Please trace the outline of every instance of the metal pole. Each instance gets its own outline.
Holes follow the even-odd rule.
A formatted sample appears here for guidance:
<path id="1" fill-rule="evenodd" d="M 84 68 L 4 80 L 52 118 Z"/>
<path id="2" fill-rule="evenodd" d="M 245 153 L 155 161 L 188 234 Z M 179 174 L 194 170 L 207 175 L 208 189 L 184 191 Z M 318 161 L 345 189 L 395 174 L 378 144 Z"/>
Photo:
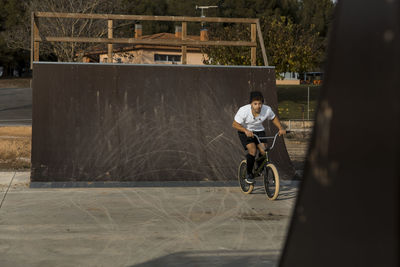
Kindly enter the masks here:
<path id="1" fill-rule="evenodd" d="M 308 110 L 307 114 L 308 112 L 307 119 L 310 120 L 309 115 L 309 107 L 310 93 L 310 87 L 308 87 L 308 93 L 307 100 Z"/>

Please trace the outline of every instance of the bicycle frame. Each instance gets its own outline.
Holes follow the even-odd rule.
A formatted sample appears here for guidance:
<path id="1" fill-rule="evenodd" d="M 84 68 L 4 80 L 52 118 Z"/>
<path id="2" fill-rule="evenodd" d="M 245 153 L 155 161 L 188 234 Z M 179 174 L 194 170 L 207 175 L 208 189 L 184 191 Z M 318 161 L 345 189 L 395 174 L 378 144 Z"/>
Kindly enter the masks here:
<path id="1" fill-rule="evenodd" d="M 265 150 L 266 154 L 265 153 L 265 158 L 258 168 L 255 170 L 254 175 L 256 176 L 260 175 L 260 174 L 264 168 L 269 162 L 269 158 L 268 153 L 270 151 L 274 148 L 275 143 L 278 136 L 279 132 L 274 135 L 276 136 L 264 137 L 258 137 L 255 133 L 254 136 L 258 141 L 260 143 L 262 143 L 260 139 L 273 139 L 273 142 L 271 147 L 269 147 Z"/>

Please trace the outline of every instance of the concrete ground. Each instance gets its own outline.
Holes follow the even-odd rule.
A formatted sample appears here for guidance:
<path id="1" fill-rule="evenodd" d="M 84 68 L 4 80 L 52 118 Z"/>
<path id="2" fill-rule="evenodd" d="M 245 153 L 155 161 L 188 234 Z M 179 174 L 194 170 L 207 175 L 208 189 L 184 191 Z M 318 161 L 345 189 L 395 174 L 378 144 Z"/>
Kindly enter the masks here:
<path id="1" fill-rule="evenodd" d="M 230 183 L 225 186 L 193 187 L 170 186 L 123 188 L 29 188 L 29 172 L 1 172 L 0 177 L 0 258 L 2 267 L 15 266 L 202 266 L 276 266 L 286 235 L 297 192 L 298 182 L 285 182 L 281 187 L 280 197 L 275 201 L 267 200 L 262 187 L 256 187 L 254 193 L 247 195 L 243 194 L 235 183 Z"/>

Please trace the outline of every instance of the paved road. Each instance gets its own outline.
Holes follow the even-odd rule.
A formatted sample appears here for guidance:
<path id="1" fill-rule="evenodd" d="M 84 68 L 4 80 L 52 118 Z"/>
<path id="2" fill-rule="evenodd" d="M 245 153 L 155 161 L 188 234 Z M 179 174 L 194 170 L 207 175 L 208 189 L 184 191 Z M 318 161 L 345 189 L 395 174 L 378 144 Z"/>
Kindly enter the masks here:
<path id="1" fill-rule="evenodd" d="M 276 266 L 286 234 L 297 192 L 296 183 L 287 183 L 281 188 L 282 192 L 278 200 L 268 202 L 261 188 L 257 188 L 253 194 L 245 195 L 235 186 L 217 187 L 163 187 L 36 189 L 29 188 L 29 173 L 2 172 L 0 176 L 0 200 L 4 199 L 0 212 L 0 258 L 2 267 L 15 266 L 201 266 Z"/>
<path id="2" fill-rule="evenodd" d="M 20 88 L 14 89 L 0 88 L 0 126 L 13 125 L 31 125 L 32 115 L 32 88 Z"/>

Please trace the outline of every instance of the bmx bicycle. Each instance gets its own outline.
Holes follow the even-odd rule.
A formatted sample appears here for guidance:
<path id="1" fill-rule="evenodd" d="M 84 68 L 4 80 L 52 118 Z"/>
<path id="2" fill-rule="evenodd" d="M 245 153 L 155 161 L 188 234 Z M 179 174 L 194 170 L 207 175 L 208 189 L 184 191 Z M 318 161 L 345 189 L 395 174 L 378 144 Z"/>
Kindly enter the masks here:
<path id="1" fill-rule="evenodd" d="M 265 137 L 259 137 L 254 134 L 254 137 L 261 143 L 260 139 L 273 139 L 272 145 L 265 150 L 266 153 L 264 157 L 260 157 L 260 152 L 258 152 L 259 156 L 254 166 L 253 172 L 254 178 L 262 176 L 263 178 L 263 183 L 266 195 L 269 200 L 274 200 L 278 197 L 280 184 L 278 171 L 276 167 L 270 160 L 269 153 L 274 147 L 277 138 L 279 133 L 276 133 L 275 136 Z M 247 169 L 247 164 L 246 159 L 240 162 L 238 170 L 238 179 L 240 187 L 243 193 L 250 194 L 253 190 L 256 182 L 250 184 L 245 181 Z M 291 131 L 286 131 L 287 134 Z"/>

